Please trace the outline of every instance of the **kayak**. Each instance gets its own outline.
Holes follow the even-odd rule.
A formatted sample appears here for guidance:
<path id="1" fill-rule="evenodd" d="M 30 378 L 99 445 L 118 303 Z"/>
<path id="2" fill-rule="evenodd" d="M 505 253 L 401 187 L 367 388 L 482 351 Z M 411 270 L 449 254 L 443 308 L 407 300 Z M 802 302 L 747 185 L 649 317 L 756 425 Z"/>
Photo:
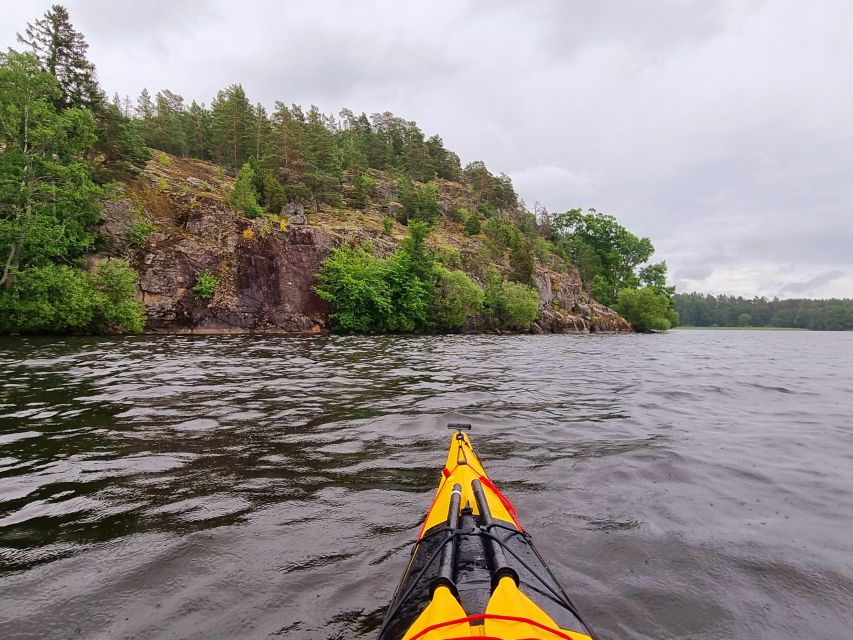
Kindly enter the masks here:
<path id="1" fill-rule="evenodd" d="M 515 508 L 488 477 L 473 449 L 466 431 L 471 425 L 451 424 L 447 426 L 455 431 L 436 494 L 419 534 L 406 569 L 381 626 L 378 640 L 448 640 L 470 638 L 498 640 L 594 640 L 595 636 L 549 570 L 519 522 Z"/>

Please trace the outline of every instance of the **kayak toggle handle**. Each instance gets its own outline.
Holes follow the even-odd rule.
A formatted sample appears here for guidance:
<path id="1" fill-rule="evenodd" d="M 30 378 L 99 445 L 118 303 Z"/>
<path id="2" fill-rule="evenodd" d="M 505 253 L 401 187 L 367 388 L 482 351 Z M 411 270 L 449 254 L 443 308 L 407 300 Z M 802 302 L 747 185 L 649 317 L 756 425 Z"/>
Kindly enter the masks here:
<path id="1" fill-rule="evenodd" d="M 473 428 L 470 423 L 460 423 L 452 422 L 447 424 L 447 428 L 451 430 L 458 431 L 469 431 Z"/>

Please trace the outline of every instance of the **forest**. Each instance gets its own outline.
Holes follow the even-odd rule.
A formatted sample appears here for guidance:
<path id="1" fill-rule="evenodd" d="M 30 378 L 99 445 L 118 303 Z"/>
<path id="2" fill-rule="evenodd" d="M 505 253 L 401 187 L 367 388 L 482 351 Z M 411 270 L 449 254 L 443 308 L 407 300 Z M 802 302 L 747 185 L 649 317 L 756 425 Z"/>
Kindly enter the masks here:
<path id="1" fill-rule="evenodd" d="M 740 327 L 771 327 L 837 331 L 842 330 L 853 330 L 853 299 L 769 299 L 762 297 L 747 298 L 721 295 L 717 296 L 695 293 L 675 294 L 673 300 L 683 325 L 705 327 L 721 326 Z"/>
<path id="2" fill-rule="evenodd" d="M 296 202 L 319 211 L 322 207 L 366 208 L 370 201 L 374 170 L 395 176 L 399 204 L 395 223 L 419 223 L 409 244 L 414 247 L 441 215 L 452 215 L 468 235 L 485 235 L 508 249 L 511 268 L 505 279 L 527 290 L 504 289 L 529 300 L 535 263 L 552 255 L 578 267 L 585 287 L 596 299 L 622 313 L 638 331 L 665 330 L 678 322 L 664 262 L 649 264 L 654 248 L 650 239 L 637 237 L 610 215 L 577 209 L 555 214 L 538 205 L 530 212 L 506 174 L 492 172 L 481 160 L 463 164 L 438 135 L 427 136 L 416 123 L 387 112 L 368 115 L 345 109 L 334 115 L 277 100 L 271 111 L 249 98 L 240 83 L 221 89 L 207 104 L 186 100 L 176 91 L 142 89 L 139 97 L 108 95 L 99 85 L 84 36 L 73 27 L 67 9 L 57 4 L 17 36 L 23 52 L 10 50 L 0 57 L 0 275 L 0 332 L 93 332 L 142 330 L 145 310 L 134 298 L 134 265 L 115 257 L 94 268 L 86 268 L 86 257 L 99 249 L 99 210 L 121 181 L 133 180 L 157 152 L 211 161 L 237 180 L 228 201 L 248 217 L 276 216 L 287 202 Z M 460 283 L 459 276 L 429 267 L 435 262 L 425 253 L 423 263 L 390 275 L 408 291 L 423 291 L 414 320 L 355 322 L 350 306 L 365 303 L 341 288 L 357 270 L 365 278 L 377 264 L 357 246 L 335 255 L 319 275 L 319 292 L 333 307 L 332 320 L 340 329 L 366 331 L 420 331 L 443 326 L 429 321 L 423 310 L 440 308 L 450 282 Z M 438 205 L 438 184 L 443 181 L 462 183 L 474 198 L 475 207 L 442 214 Z M 461 282 L 473 299 L 486 301 L 465 308 L 501 316 L 487 292 L 502 288 L 494 280 L 480 293 Z M 378 305 L 392 319 L 400 314 Z"/>

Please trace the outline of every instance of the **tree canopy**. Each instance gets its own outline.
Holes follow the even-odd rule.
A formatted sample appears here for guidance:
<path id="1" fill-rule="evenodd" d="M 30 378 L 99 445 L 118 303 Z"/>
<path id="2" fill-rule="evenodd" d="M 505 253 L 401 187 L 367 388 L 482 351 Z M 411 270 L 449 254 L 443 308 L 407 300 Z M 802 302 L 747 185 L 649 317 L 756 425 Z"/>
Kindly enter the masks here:
<path id="1" fill-rule="evenodd" d="M 137 172 L 146 154 L 130 123 L 114 105 L 107 105 L 95 78 L 94 66 L 85 58 L 86 40 L 74 29 L 64 8 L 56 4 L 39 20 L 29 25 L 19 41 L 31 48 L 32 53 L 9 52 L 0 57 L 0 332 L 142 330 L 142 309 L 135 297 L 136 274 L 125 261 L 107 261 L 91 273 L 79 269 L 84 253 L 95 249 L 103 190 L 93 178 L 107 179 L 114 171 Z"/>

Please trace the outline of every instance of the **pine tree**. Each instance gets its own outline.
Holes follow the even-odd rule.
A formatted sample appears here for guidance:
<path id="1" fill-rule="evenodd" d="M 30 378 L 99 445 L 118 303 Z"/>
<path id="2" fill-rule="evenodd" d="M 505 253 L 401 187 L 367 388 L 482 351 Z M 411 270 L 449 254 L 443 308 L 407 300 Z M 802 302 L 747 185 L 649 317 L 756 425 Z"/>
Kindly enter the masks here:
<path id="1" fill-rule="evenodd" d="M 277 168 L 277 172 L 287 182 L 297 184 L 303 182 L 307 164 L 307 145 L 304 116 L 300 107 L 296 104 L 289 108 L 283 102 L 277 102 L 275 111 L 272 118 L 273 132 L 273 141 L 271 148 L 272 161 Z"/>
<path id="2" fill-rule="evenodd" d="M 209 110 L 205 108 L 204 104 L 199 105 L 195 100 L 185 112 L 184 122 L 184 134 L 187 141 L 189 156 L 205 160 L 210 160 L 211 134 L 211 115 Z"/>
<path id="3" fill-rule="evenodd" d="M 318 211 L 321 203 L 339 205 L 341 201 L 340 197 L 342 180 L 340 155 L 335 140 L 334 134 L 327 125 L 325 118 L 313 104 L 308 114 L 306 130 L 308 144 L 311 151 L 305 176 L 305 181 L 313 196 Z"/>
<path id="4" fill-rule="evenodd" d="M 57 79 L 62 94 L 57 106 L 66 107 L 83 107 L 96 111 L 105 100 L 97 82 L 94 65 L 85 57 L 88 46 L 83 35 L 74 28 L 70 21 L 68 11 L 61 5 L 53 5 L 41 19 L 27 25 L 24 35 L 18 34 L 18 41 L 30 48 L 46 70 Z"/>
<path id="5" fill-rule="evenodd" d="M 219 91 L 211 106 L 213 149 L 213 156 L 217 162 L 235 170 L 242 166 L 251 156 L 254 148 L 256 121 L 254 109 L 248 100 L 242 86 L 238 84 L 229 87 L 223 91 Z"/>
<path id="6" fill-rule="evenodd" d="M 152 120 L 154 113 L 154 106 L 147 88 L 143 88 L 137 101 L 136 108 L 136 113 L 137 117 L 143 120 Z"/>
<path id="7" fill-rule="evenodd" d="M 257 217 L 263 214 L 263 210 L 258 201 L 258 192 L 254 184 L 255 174 L 251 164 L 245 163 L 238 173 L 234 186 L 229 194 L 229 201 L 235 209 L 240 210 L 253 217 Z"/>
<path id="8" fill-rule="evenodd" d="M 158 91 L 155 97 L 156 108 L 149 134 L 152 138 L 147 142 L 151 146 L 173 154 L 182 156 L 187 154 L 187 143 L 184 122 L 184 106 L 183 97 L 168 90 Z"/>

